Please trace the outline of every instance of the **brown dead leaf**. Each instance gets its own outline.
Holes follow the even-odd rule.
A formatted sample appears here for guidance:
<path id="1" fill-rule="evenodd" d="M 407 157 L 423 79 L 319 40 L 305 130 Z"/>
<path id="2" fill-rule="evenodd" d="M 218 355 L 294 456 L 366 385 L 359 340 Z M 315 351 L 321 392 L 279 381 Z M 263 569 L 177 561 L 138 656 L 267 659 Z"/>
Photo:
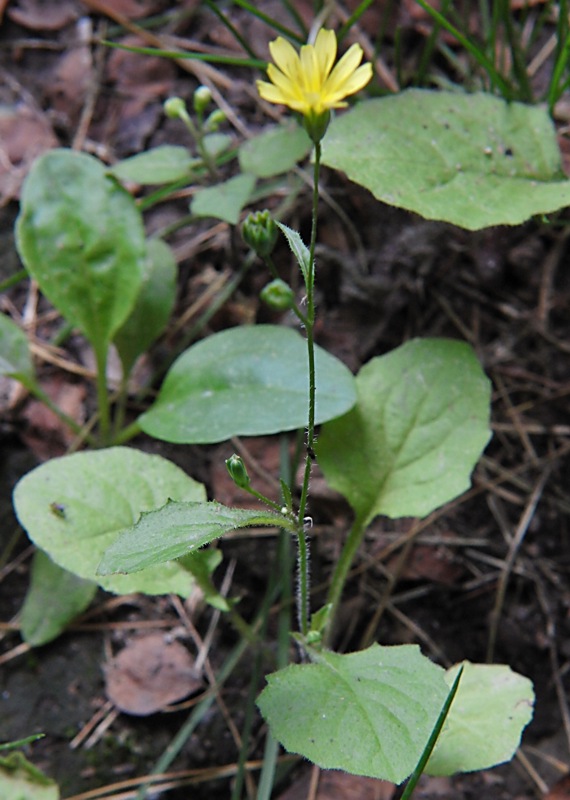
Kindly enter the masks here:
<path id="1" fill-rule="evenodd" d="M 390 800 L 394 796 L 395 788 L 394 784 L 383 781 L 331 770 L 321 770 L 319 778 L 319 782 L 315 800 Z M 294 783 L 284 794 L 280 795 L 279 800 L 307 800 L 311 776 L 307 773 Z"/>
<path id="2" fill-rule="evenodd" d="M 45 115 L 22 103 L 14 106 L 0 106 L 0 207 L 4 206 L 10 201 L 18 198 L 21 185 L 33 161 L 45 151 L 57 146 L 58 142 Z"/>
<path id="3" fill-rule="evenodd" d="M 27 427 L 21 438 L 35 454 L 39 460 L 44 461 L 64 454 L 75 439 L 75 435 L 41 400 L 30 400 L 22 414 L 27 423 Z M 86 391 L 86 384 L 70 383 L 63 374 L 58 374 L 42 381 L 41 388 L 60 409 L 69 417 L 81 425 L 85 421 L 84 406 Z"/>
<path id="4" fill-rule="evenodd" d="M 570 796 L 570 774 L 568 774 L 554 784 L 552 787 L 544 797 L 543 800 L 569 800 Z"/>
<path id="5" fill-rule="evenodd" d="M 274 476 L 279 474 L 280 456 L 279 443 L 274 437 L 253 437 L 247 439 L 245 443 L 248 452 L 259 466 L 261 472 L 257 473 L 251 467 L 247 457 L 245 459 L 250 477 L 256 489 L 269 498 L 278 498 L 280 490 L 272 480 Z M 248 508 L 259 508 L 259 501 L 237 487 L 229 475 L 224 461 L 233 454 L 234 450 L 231 444 L 224 444 L 216 448 L 212 462 L 212 473 L 213 493 L 217 500 L 227 505 Z"/>
<path id="6" fill-rule="evenodd" d="M 146 716 L 157 712 L 169 705 L 181 700 L 201 687 L 202 683 L 195 673 L 192 657 L 186 648 L 178 641 L 172 641 L 161 633 L 154 633 L 131 640 L 104 668 L 107 697 L 123 712 L 138 716 Z"/>
<path id="7" fill-rule="evenodd" d="M 45 0 L 20 0 L 17 4 L 11 3 L 6 13 L 12 21 L 28 29 L 40 31 L 56 31 L 75 21 L 79 16 L 76 4 L 72 1 L 68 2 L 56 0 L 49 2 Z"/>

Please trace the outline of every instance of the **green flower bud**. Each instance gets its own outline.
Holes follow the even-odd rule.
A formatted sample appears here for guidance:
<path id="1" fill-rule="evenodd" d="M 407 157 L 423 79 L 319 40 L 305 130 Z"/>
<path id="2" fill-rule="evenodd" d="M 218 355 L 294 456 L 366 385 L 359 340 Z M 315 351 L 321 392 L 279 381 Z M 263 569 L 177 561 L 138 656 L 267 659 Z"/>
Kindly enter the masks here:
<path id="1" fill-rule="evenodd" d="M 258 256 L 263 257 L 270 255 L 274 248 L 278 234 L 278 229 L 268 209 L 248 214 L 242 225 L 242 236 L 245 242 Z"/>
<path id="2" fill-rule="evenodd" d="M 303 116 L 303 125 L 308 134 L 313 142 L 316 144 L 320 142 L 324 136 L 328 127 L 331 117 L 330 111 L 327 110 L 319 114 L 312 111 Z"/>
<path id="3" fill-rule="evenodd" d="M 163 106 L 166 116 L 173 119 L 183 119 L 188 116 L 187 112 L 186 105 L 183 99 L 179 97 L 170 97 L 165 101 Z"/>
<path id="4" fill-rule="evenodd" d="M 222 123 L 226 121 L 226 116 L 224 112 L 220 109 L 215 109 L 207 118 L 204 124 L 204 129 L 209 132 L 213 132 L 217 131 Z"/>
<path id="5" fill-rule="evenodd" d="M 239 488 L 245 488 L 249 487 L 250 479 L 243 460 L 240 456 L 234 454 L 224 462 L 233 481 Z"/>
<path id="6" fill-rule="evenodd" d="M 210 89 L 206 86 L 200 85 L 195 91 L 193 97 L 193 104 L 195 112 L 201 115 L 212 101 L 212 95 Z"/>
<path id="7" fill-rule="evenodd" d="M 261 300 L 272 309 L 278 311 L 284 311 L 292 308 L 295 302 L 293 290 L 286 282 L 280 279 L 275 279 L 266 285 L 262 290 L 260 294 Z"/>

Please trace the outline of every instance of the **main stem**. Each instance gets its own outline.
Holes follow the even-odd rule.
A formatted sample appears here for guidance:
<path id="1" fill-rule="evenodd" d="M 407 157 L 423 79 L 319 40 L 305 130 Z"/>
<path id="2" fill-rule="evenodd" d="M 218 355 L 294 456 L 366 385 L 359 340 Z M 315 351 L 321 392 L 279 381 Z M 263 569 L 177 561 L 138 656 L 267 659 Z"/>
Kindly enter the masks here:
<path id="1" fill-rule="evenodd" d="M 299 507 L 298 528 L 299 613 L 299 624 L 302 635 L 306 635 L 308 631 L 308 607 L 309 583 L 308 545 L 305 527 L 305 516 L 312 465 L 314 459 L 315 429 L 315 407 L 316 389 L 315 366 L 314 333 L 315 308 L 314 301 L 315 251 L 317 231 L 321 150 L 320 141 L 315 144 L 314 165 L 312 217 L 312 224 L 309 254 L 309 265 L 306 280 L 306 296 L 307 310 L 305 323 L 309 373 L 309 408 L 307 432 L 305 467 Z"/>

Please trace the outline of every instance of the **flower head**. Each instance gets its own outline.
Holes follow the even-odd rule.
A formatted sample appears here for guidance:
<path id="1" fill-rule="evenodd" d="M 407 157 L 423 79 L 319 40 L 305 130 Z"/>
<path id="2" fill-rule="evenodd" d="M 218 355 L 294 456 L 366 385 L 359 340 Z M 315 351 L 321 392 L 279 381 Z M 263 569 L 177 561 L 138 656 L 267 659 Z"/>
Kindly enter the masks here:
<path id="1" fill-rule="evenodd" d="M 333 68 L 337 53 L 337 41 L 335 31 L 320 29 L 314 45 L 303 45 L 299 54 L 288 41 L 280 36 L 269 45 L 274 64 L 268 64 L 267 75 L 271 82 L 257 81 L 258 90 L 262 98 L 272 103 L 282 104 L 304 115 L 305 120 L 327 120 L 330 109 L 345 107 L 344 98 L 357 92 L 367 84 L 372 76 L 372 65 L 368 63 L 360 66 L 363 55 L 362 47 L 354 43 Z"/>

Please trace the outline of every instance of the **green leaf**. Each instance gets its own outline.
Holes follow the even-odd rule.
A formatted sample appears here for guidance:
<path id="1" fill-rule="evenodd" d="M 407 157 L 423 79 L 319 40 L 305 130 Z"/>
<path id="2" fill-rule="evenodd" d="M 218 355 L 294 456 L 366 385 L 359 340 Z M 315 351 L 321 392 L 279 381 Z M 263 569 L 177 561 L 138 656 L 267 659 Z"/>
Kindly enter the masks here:
<path id="1" fill-rule="evenodd" d="M 186 568 L 192 575 L 196 583 L 202 591 L 204 595 L 204 599 L 208 604 L 217 609 L 224 612 L 228 612 L 231 606 L 227 599 L 220 593 L 214 585 L 211 577 L 213 573 L 222 560 L 223 556 L 220 550 L 214 547 L 195 551 L 188 555 L 180 558 L 178 562 Z"/>
<path id="2" fill-rule="evenodd" d="M 272 177 L 288 172 L 311 151 L 312 143 L 306 131 L 295 123 L 284 126 L 274 127 L 246 141 L 240 146 L 238 155 L 241 171 L 253 174 L 260 178 Z"/>
<path id="3" fill-rule="evenodd" d="M 295 256 L 303 275 L 306 286 L 309 280 L 310 264 L 310 251 L 303 242 L 298 232 L 277 221 L 277 225 L 286 237 L 292 251 Z"/>
<path id="4" fill-rule="evenodd" d="M 97 583 L 81 578 L 57 565 L 41 550 L 36 550 L 31 568 L 31 580 L 21 612 L 20 619 L 22 637 L 32 647 L 41 646 L 53 640 L 63 632 L 69 623 L 88 607 L 97 590 Z"/>
<path id="5" fill-rule="evenodd" d="M 120 595 L 138 591 L 150 594 L 175 593 L 185 596 L 191 591 L 192 581 L 187 571 L 175 562 L 156 567 L 136 576 L 117 576 L 100 579 L 96 570 L 104 552 L 122 530 L 133 524 L 142 512 L 160 507 L 170 499 L 185 501 L 201 501 L 205 499 L 205 488 L 166 459 L 129 448 L 116 447 L 100 451 L 78 453 L 49 461 L 30 472 L 19 481 L 14 492 L 14 506 L 18 519 L 34 543 L 49 554 L 55 563 L 83 578 L 96 581 L 104 588 Z"/>
<path id="6" fill-rule="evenodd" d="M 466 343 L 442 339 L 415 339 L 384 356 L 375 358 L 362 368 L 356 379 L 358 399 L 355 407 L 348 414 L 323 426 L 317 449 L 319 463 L 329 484 L 346 497 L 365 527 L 379 513 L 390 517 L 423 516 L 462 493 L 470 486 L 470 474 L 489 438 L 490 385 L 470 347 Z"/>
<path id="7" fill-rule="evenodd" d="M 464 670 L 458 690 L 445 725 L 426 767 L 426 773 L 433 775 L 450 775 L 454 773 L 485 769 L 511 759 L 519 745 L 523 729 L 532 718 L 534 699 L 533 687 L 530 680 L 512 671 L 509 666 L 492 664 L 472 664 L 465 661 Z M 456 665 L 446 672 L 446 682 L 451 685 L 460 666 Z"/>
<path id="8" fill-rule="evenodd" d="M 187 148 L 180 146 L 162 145 L 119 162 L 111 167 L 110 171 L 117 179 L 147 185 L 169 183 L 181 180 L 186 177 L 190 178 L 195 165 L 202 163 L 200 159 L 192 157 Z"/>
<path id="9" fill-rule="evenodd" d="M 29 350 L 27 337 L 20 327 L 4 314 L 0 314 L 0 375 L 4 375 L 18 379 L 22 377 L 30 381 L 34 381 L 34 372 Z"/>
<path id="10" fill-rule="evenodd" d="M 98 574 L 129 573 L 145 569 L 150 566 L 179 558 L 195 551 L 231 530 L 252 526 L 264 526 L 291 527 L 292 523 L 283 515 L 270 511 L 227 507 L 217 502 L 179 502 L 169 501 L 162 508 L 143 514 L 135 524 L 119 532 L 112 544 L 107 548 L 98 568 Z"/>
<path id="11" fill-rule="evenodd" d="M 325 651 L 315 655 L 316 663 L 290 666 L 268 676 L 268 685 L 257 700 L 260 710 L 270 726 L 271 732 L 288 750 L 302 755 L 322 768 L 334 769 L 400 783 L 410 774 L 421 754 L 446 698 L 448 689 L 444 679 L 444 671 L 422 655 L 416 645 L 384 647 L 375 644 L 361 652 L 343 655 Z"/>
<path id="12" fill-rule="evenodd" d="M 125 373 L 129 372 L 139 355 L 145 352 L 154 341 L 163 331 L 167 324 L 175 302 L 177 269 L 173 254 L 169 246 L 160 239 L 153 239 L 148 242 L 145 274 L 136 303 L 130 315 L 115 335 L 114 340 L 122 362 Z"/>
<path id="13" fill-rule="evenodd" d="M 230 135 L 223 133 L 211 133 L 204 136 L 203 145 L 207 153 L 213 158 L 215 158 L 223 153 L 232 143 L 232 138 Z"/>
<path id="14" fill-rule="evenodd" d="M 141 215 L 130 195 L 109 176 L 103 164 L 90 156 L 70 150 L 57 149 L 48 152 L 35 162 L 23 186 L 21 198 L 21 209 L 16 228 L 18 250 L 27 270 L 38 283 L 42 291 L 69 322 L 80 328 L 96 349 L 105 347 L 132 309 L 143 277 L 146 248 Z"/>
<path id="15" fill-rule="evenodd" d="M 210 217 L 222 220 L 232 224 L 237 224 L 241 210 L 250 199 L 256 180 L 254 175 L 240 174 L 223 183 L 210 187 L 197 190 L 190 206 L 191 213 L 199 217 Z"/>
<path id="16" fill-rule="evenodd" d="M 138 421 L 144 431 L 157 438 L 176 443 L 212 443 L 226 440 L 234 436 L 256 436 L 301 428 L 308 423 L 308 372 L 305 340 L 293 330 L 278 326 L 257 325 L 233 328 L 211 336 L 191 347 L 177 359 L 167 375 L 156 402 Z M 317 388 L 316 421 L 320 423 L 338 416 L 351 408 L 355 401 L 354 379 L 347 367 L 317 346 L 315 355 Z"/>
<path id="17" fill-rule="evenodd" d="M 570 183 L 563 174 L 554 126 L 545 108 L 506 101 L 487 94 L 464 94 L 413 89 L 397 95 L 363 102 L 333 121 L 323 142 L 322 162 L 345 172 L 350 179 L 364 186 L 383 202 L 413 211 L 429 219 L 443 220 L 471 230 L 498 225 L 518 225 L 533 215 L 552 212 L 570 204 Z"/>
<path id="18" fill-rule="evenodd" d="M 21 752 L 15 752 L 6 757 L 0 757 L 0 795 L 3 800 L 59 800 L 60 796 L 59 790 L 55 782 L 46 776 L 29 762 Z"/>

